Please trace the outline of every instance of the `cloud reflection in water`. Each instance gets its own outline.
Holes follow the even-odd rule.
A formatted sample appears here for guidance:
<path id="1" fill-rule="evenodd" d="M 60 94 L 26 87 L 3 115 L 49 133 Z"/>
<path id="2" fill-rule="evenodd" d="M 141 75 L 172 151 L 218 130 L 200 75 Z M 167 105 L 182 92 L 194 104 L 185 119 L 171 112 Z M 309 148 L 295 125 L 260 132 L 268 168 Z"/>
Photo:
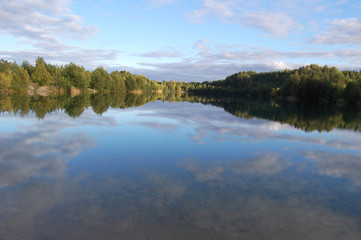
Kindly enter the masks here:
<path id="1" fill-rule="evenodd" d="M 361 186 L 361 155 L 350 154 L 340 153 L 335 153 L 320 151 L 305 151 L 304 153 L 306 158 L 308 158 L 314 161 L 318 170 L 320 174 L 325 175 L 332 177 L 343 178 L 351 179 L 357 185 Z"/>
<path id="2" fill-rule="evenodd" d="M 107 137 L 111 138 L 118 131 L 127 126 L 121 114 L 128 110 L 113 111 L 100 118 L 86 112 L 78 119 L 72 121 L 57 114 L 50 114 L 44 121 L 20 128 L 13 134 L 4 134 L 0 138 L 2 174 L 0 181 L 2 187 L 0 197 L 0 211 L 2 216 L 0 238 L 9 239 L 82 239 L 212 239 L 360 239 L 360 217 L 353 214 L 345 213 L 342 208 L 333 209 L 329 203 L 338 192 L 321 191 L 329 187 L 326 182 L 317 181 L 317 176 L 311 174 L 301 161 L 305 158 L 315 162 L 320 175 L 352 178 L 356 183 L 360 181 L 357 171 L 359 159 L 357 155 L 331 154 L 328 150 L 348 145 L 352 149 L 360 149 L 345 139 L 339 140 L 321 135 L 315 137 L 293 130 L 289 126 L 256 119 L 251 120 L 239 119 L 217 108 L 198 104 L 160 104 L 156 103 L 137 109 L 137 116 L 131 126 L 155 129 L 154 135 L 133 134 L 134 142 L 170 135 L 176 140 L 185 127 L 194 130 L 188 145 L 198 150 L 200 157 L 176 158 L 182 153 L 188 153 L 184 146 L 171 143 L 174 154 L 165 154 L 166 158 L 159 160 L 159 149 L 157 143 L 147 142 L 150 146 L 146 158 L 135 161 L 124 159 L 120 147 L 109 157 L 107 152 L 102 153 L 110 161 L 98 161 L 94 159 L 87 159 L 86 165 L 71 174 L 66 173 L 71 158 L 80 154 L 84 148 L 95 146 L 94 140 L 85 133 L 67 130 L 79 126 L 114 126 Z M 225 151 L 209 144 L 228 141 L 237 142 L 232 147 L 230 157 L 208 160 L 210 154 Z M 274 150 L 260 148 L 255 151 L 252 146 L 275 140 L 297 143 L 290 151 L 282 151 L 286 144 L 272 145 Z M 306 152 L 294 159 L 311 141 L 323 150 Z M 355 202 L 344 200 L 341 196 L 335 207 L 347 203 L 351 207 Z M 248 143 L 250 148 L 245 150 L 238 147 Z M 347 157 L 346 165 L 342 165 L 342 155 Z M 346 189 L 340 188 L 340 193 L 349 194 Z M 340 136 L 346 132 L 335 132 Z M 357 197 L 358 191 L 351 196 Z"/>

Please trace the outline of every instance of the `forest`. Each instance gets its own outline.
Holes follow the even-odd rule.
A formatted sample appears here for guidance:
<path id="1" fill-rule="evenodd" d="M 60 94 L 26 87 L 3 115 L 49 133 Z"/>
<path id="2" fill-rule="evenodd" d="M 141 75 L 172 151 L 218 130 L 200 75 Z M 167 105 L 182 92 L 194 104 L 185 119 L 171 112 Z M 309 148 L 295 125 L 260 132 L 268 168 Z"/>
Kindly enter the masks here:
<path id="1" fill-rule="evenodd" d="M 361 100 L 361 71 L 341 71 L 334 67 L 320 66 L 313 64 L 292 70 L 285 69 L 284 71 L 264 72 L 244 71 L 229 76 L 222 80 L 198 82 L 158 81 L 149 79 L 143 75 L 136 75 L 126 71 L 115 71 L 108 73 L 103 67 L 99 67 L 92 71 L 87 70 L 82 66 L 72 63 L 62 66 L 53 65 L 45 62 L 43 58 L 37 57 L 34 67 L 25 60 L 20 66 L 15 62 L 0 60 L 0 93 L 12 93 L 27 92 L 29 87 L 36 88 L 46 86 L 55 93 L 65 93 L 75 88 L 83 92 L 93 91 L 103 93 L 114 92 L 188 92 L 196 95 L 221 97 L 228 96 L 241 97 L 255 99 L 282 99 L 291 102 L 299 102 L 322 103 L 345 105 L 358 105 Z"/>
<path id="2" fill-rule="evenodd" d="M 292 70 L 277 71 L 271 72 L 257 73 L 253 71 L 245 71 L 234 74 L 222 80 L 201 83 L 199 88 L 192 89 L 194 92 L 215 95 L 225 95 L 246 96 L 252 98 L 256 98 L 267 99 L 271 98 L 276 99 L 282 99 L 295 102 L 328 103 L 349 104 L 353 105 L 359 103 L 361 99 L 361 71 L 341 71 L 334 67 L 329 68 L 327 65 L 321 67 L 315 64 L 312 64 L 307 66 Z"/>
<path id="3" fill-rule="evenodd" d="M 11 62 L 4 60 L 0 60 L 0 92 L 5 93 L 14 93 L 27 92 L 30 87 L 36 87 L 47 86 L 55 93 L 64 93 L 69 92 L 71 88 L 75 88 L 84 92 L 90 89 L 100 92 L 134 92 L 141 91 L 145 92 L 158 91 L 181 91 L 186 83 L 182 82 L 168 81 L 158 82 L 155 80 L 150 80 L 143 75 L 136 75 L 126 71 L 115 71 L 108 73 L 103 67 L 99 67 L 92 71 L 87 70 L 83 67 L 74 63 L 70 63 L 64 66 L 58 66 L 47 63 L 43 58 L 38 57 L 35 62 L 35 67 L 25 60 L 20 66 L 15 62 Z"/>

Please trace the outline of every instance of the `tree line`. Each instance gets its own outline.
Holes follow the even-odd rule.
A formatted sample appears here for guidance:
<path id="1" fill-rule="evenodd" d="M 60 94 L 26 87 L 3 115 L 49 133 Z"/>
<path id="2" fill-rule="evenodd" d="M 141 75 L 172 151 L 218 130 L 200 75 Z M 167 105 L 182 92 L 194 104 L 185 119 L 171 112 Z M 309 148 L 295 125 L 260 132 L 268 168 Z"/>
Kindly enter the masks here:
<path id="1" fill-rule="evenodd" d="M 143 75 L 132 74 L 127 71 L 115 71 L 108 73 L 103 67 L 99 67 L 92 71 L 87 70 L 83 67 L 74 63 L 70 63 L 64 66 L 59 66 L 48 63 L 42 58 L 38 57 L 35 62 L 35 66 L 31 65 L 28 61 L 24 61 L 20 66 L 15 62 L 11 62 L 1 59 L 0 62 L 0 92 L 26 92 L 30 86 L 36 87 L 43 86 L 48 86 L 56 91 L 64 92 L 68 91 L 73 87 L 84 91 L 88 89 L 92 89 L 101 92 L 126 92 L 143 91 L 147 92 L 156 91 L 184 91 L 186 83 L 184 82 L 166 81 L 158 82 L 155 80 L 150 80 Z"/>
<path id="2" fill-rule="evenodd" d="M 213 81 L 208 81 L 196 84 L 192 91 L 198 93 L 209 93 L 209 94 L 245 96 L 253 98 L 261 98 L 265 99 L 274 98 L 296 101 L 311 102 L 345 103 L 350 104 L 356 104 L 360 102 L 361 98 L 361 71 L 341 71 L 334 67 L 329 68 L 327 65 L 322 67 L 312 64 L 298 69 L 259 73 L 252 71 L 245 71 L 237 73 L 227 77 L 223 80 Z"/>
<path id="3" fill-rule="evenodd" d="M 126 71 L 115 71 L 108 73 L 103 67 L 99 67 L 92 71 L 87 70 L 82 66 L 72 63 L 62 66 L 53 65 L 45 62 L 43 58 L 37 57 L 34 67 L 25 60 L 20 66 L 15 62 L 0 60 L 0 92 L 26 92 L 29 86 L 48 86 L 56 91 L 65 92 L 74 87 L 83 91 L 91 89 L 101 92 L 150 92 L 154 91 L 167 92 L 188 92 L 217 97 L 225 95 L 267 99 L 285 99 L 290 101 L 334 103 L 356 105 L 361 101 L 361 71 L 341 71 L 334 67 L 320 66 L 313 64 L 299 68 L 299 69 L 258 73 L 253 71 L 244 71 L 229 76 L 222 80 L 199 82 L 158 81 L 149 79 L 143 75 L 136 75 Z"/>

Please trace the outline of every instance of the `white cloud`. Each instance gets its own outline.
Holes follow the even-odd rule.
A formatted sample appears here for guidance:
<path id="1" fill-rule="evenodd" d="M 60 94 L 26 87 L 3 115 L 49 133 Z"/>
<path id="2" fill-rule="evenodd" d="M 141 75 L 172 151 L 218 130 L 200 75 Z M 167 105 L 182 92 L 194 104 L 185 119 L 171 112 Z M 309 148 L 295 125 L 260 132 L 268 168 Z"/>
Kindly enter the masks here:
<path id="1" fill-rule="evenodd" d="M 171 48 L 169 48 L 167 49 L 158 51 L 148 52 L 144 53 L 140 55 L 141 57 L 154 58 L 177 58 L 182 56 L 182 54 L 178 51 Z"/>
<path id="2" fill-rule="evenodd" d="M 232 17 L 236 14 L 232 11 L 233 1 L 223 1 L 209 0 L 205 0 L 203 4 L 199 9 L 195 10 L 186 16 L 191 21 L 196 22 L 200 22 L 206 17 L 210 16 L 214 16 L 218 17 L 222 19 L 227 19 Z"/>
<path id="3" fill-rule="evenodd" d="M 104 65 L 104 61 L 113 60 L 118 56 L 118 51 L 112 50 L 97 50 L 87 49 L 74 47 L 70 47 L 53 46 L 52 50 L 46 49 L 23 50 L 15 51 L 0 51 L 0 57 L 9 60 L 13 60 L 19 62 L 26 60 L 35 60 L 39 56 L 44 57 L 45 61 L 57 64 L 67 64 L 70 62 L 74 62 L 82 65 L 89 69 L 94 69 L 100 65 Z"/>
<path id="4" fill-rule="evenodd" d="M 294 29 L 299 27 L 293 19 L 293 18 L 283 13 L 259 12 L 244 12 L 243 14 L 239 15 L 238 20 L 240 24 L 259 29 L 276 37 L 285 37 L 289 35 Z"/>
<path id="5" fill-rule="evenodd" d="M 163 80 L 190 81 L 207 81 L 223 79 L 227 76 L 240 71 L 252 70 L 260 72 L 263 71 L 267 71 L 282 70 L 286 68 L 291 69 L 297 65 L 290 64 L 280 61 L 271 61 L 267 62 L 265 61 L 257 63 L 253 62 L 239 62 L 235 62 L 229 61 L 228 63 L 206 62 L 199 62 L 195 63 L 184 61 L 180 62 L 170 63 L 142 63 L 143 66 L 152 68 L 151 70 L 147 69 L 134 69 L 133 71 L 137 71 L 142 72 L 148 76 L 152 79 Z"/>
<path id="6" fill-rule="evenodd" d="M 54 0 L 46 1 L 24 1 L 15 0 L 11 1 L 0 1 L 0 17 L 2 20 L 0 24 L 1 33 L 29 39 L 37 41 L 51 41 L 58 40 L 62 37 L 79 38 L 84 38 L 88 37 L 96 31 L 96 28 L 84 24 L 80 16 L 71 13 L 69 7 L 70 1 L 66 0 L 58 1 Z"/>
<path id="7" fill-rule="evenodd" d="M 327 30 L 323 34 L 316 36 L 312 41 L 316 43 L 327 44 L 344 44 L 361 45 L 361 19 L 355 18 L 349 18 L 347 19 L 337 19 L 333 20 Z"/>
<path id="8" fill-rule="evenodd" d="M 338 1 L 334 4 L 339 5 L 343 5 L 348 3 L 348 0 L 341 0 L 339 1 Z"/>
<path id="9" fill-rule="evenodd" d="M 255 28 L 270 34 L 276 37 L 286 37 L 291 32 L 300 27 L 295 22 L 292 17 L 284 13 L 272 12 L 257 11 L 247 10 L 239 10 L 242 9 L 248 9 L 245 7 L 245 3 L 241 2 L 233 1 L 227 1 L 205 0 L 202 6 L 187 15 L 187 18 L 191 21 L 201 23 L 205 18 L 210 17 L 216 17 L 224 21 L 227 21 L 244 26 Z"/>
<path id="10" fill-rule="evenodd" d="M 198 41 L 194 44 L 194 48 L 197 52 L 192 56 L 181 55 L 181 52 L 173 49 L 168 52 L 163 50 L 154 52 L 145 53 L 141 56 L 157 59 L 161 57 L 171 56 L 178 57 L 174 62 L 161 62 L 145 61 L 138 64 L 144 68 L 127 68 L 133 72 L 144 74 L 152 79 L 163 80 L 192 81 L 201 81 L 222 79 L 229 75 L 240 71 L 251 70 L 259 72 L 272 71 L 297 68 L 312 63 L 323 65 L 323 64 L 334 65 L 342 69 L 360 69 L 356 64 L 360 62 L 359 57 L 361 53 L 360 49 L 315 50 L 314 49 L 306 50 L 284 51 L 261 47 L 229 45 L 216 45 L 206 38 L 205 40 Z M 342 62 L 342 64 L 337 65 L 338 62 Z"/>
<path id="11" fill-rule="evenodd" d="M 95 67 L 105 60 L 114 60 L 119 52 L 111 50 L 97 50 L 87 49 L 66 44 L 65 40 L 83 41 L 96 33 L 97 29 L 93 26 L 86 25 L 80 16 L 72 13 L 70 9 L 71 0 L 54 0 L 46 1 L 38 0 L 28 1 L 13 0 L 11 1 L 0 1 L 0 34 L 14 36 L 18 44 L 26 44 L 29 49 L 25 49 L 13 51 L 4 50 L 0 51 L 0 57 L 18 61 L 35 59 L 37 56 L 41 56 L 56 63 L 68 63 L 70 59 L 80 64 L 84 64 L 89 67 Z"/>
<path id="12" fill-rule="evenodd" d="M 243 27 L 254 28 L 278 38 L 284 38 L 289 36 L 293 33 L 298 33 L 302 30 L 310 31 L 310 23 L 317 16 L 326 18 L 333 14 L 340 14 L 344 9 L 339 9 L 341 5 L 351 4 L 345 0 L 336 1 L 312 0 L 296 0 L 292 1 L 288 0 L 273 1 L 273 2 L 262 0 L 247 1 L 239 0 L 204 0 L 202 5 L 195 10 L 186 15 L 187 19 L 194 22 L 201 23 L 207 18 L 214 17 L 228 23 L 238 24 Z M 327 41 L 327 43 L 334 41 L 341 42 L 345 39 L 347 44 L 351 39 L 355 39 L 352 34 L 360 35 L 360 20 L 353 18 L 341 20 L 337 19 L 333 21 L 329 30 L 332 34 L 325 33 L 325 36 L 319 36 L 319 42 Z M 320 27 L 321 22 L 317 21 L 317 27 Z M 356 37 L 358 44 L 360 38 Z M 338 37 L 339 33 L 344 36 Z"/>
<path id="13" fill-rule="evenodd" d="M 149 0 L 149 3 L 151 6 L 158 7 L 169 4 L 172 4 L 176 2 L 176 0 Z"/>

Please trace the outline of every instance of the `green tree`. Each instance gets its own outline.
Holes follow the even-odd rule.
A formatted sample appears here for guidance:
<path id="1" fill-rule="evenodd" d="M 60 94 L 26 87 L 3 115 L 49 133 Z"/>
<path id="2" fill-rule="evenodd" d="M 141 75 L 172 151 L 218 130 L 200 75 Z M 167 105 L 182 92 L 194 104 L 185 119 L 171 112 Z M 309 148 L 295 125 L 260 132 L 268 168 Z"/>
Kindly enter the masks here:
<path id="1" fill-rule="evenodd" d="M 29 76 L 31 76 L 35 69 L 34 68 L 26 59 L 25 62 L 24 60 L 21 66 L 28 72 Z"/>
<path id="2" fill-rule="evenodd" d="M 120 92 L 124 92 L 126 91 L 125 80 L 124 82 L 125 77 L 123 73 L 118 71 L 113 71 L 110 75 L 112 83 L 112 87 L 111 88 L 112 91 Z"/>
<path id="3" fill-rule="evenodd" d="M 73 63 L 70 63 L 63 68 L 62 74 L 66 81 L 70 82 L 71 85 L 75 87 L 83 90 L 88 88 L 89 86 L 89 82 L 86 75 L 86 71 L 85 71 L 84 67 L 79 66 Z"/>
<path id="4" fill-rule="evenodd" d="M 138 86 L 135 78 L 134 75 L 130 74 L 127 74 L 125 81 L 126 89 L 128 91 L 133 91 L 138 89 Z"/>
<path id="5" fill-rule="evenodd" d="M 0 90 L 9 90 L 10 86 L 11 86 L 12 72 L 9 70 L 5 71 L 7 72 L 0 72 Z"/>
<path id="6" fill-rule="evenodd" d="M 110 77 L 107 71 L 102 68 L 104 67 L 99 67 L 93 71 L 91 77 L 90 87 L 96 90 L 101 92 L 110 91 L 110 87 L 111 81 Z"/>
<path id="7" fill-rule="evenodd" d="M 28 72 L 22 67 L 17 66 L 19 65 L 14 65 L 13 67 L 13 71 L 14 73 L 12 77 L 11 86 L 12 89 L 18 91 L 26 91 L 30 84 L 30 78 Z"/>
<path id="8" fill-rule="evenodd" d="M 137 85 L 139 89 L 145 89 L 147 83 L 147 79 L 144 75 L 138 76 L 140 75 L 135 75 Z"/>
<path id="9" fill-rule="evenodd" d="M 2 59 L 0 61 L 0 90 L 6 91 L 9 90 L 10 86 L 11 86 L 11 82 L 13 74 L 12 70 L 11 63 Z"/>
<path id="10" fill-rule="evenodd" d="M 47 70 L 45 62 L 43 58 L 38 57 L 36 61 L 36 65 L 34 71 L 31 76 L 32 81 L 40 85 L 40 86 L 49 85 L 52 80 L 52 78 L 51 74 Z"/>

